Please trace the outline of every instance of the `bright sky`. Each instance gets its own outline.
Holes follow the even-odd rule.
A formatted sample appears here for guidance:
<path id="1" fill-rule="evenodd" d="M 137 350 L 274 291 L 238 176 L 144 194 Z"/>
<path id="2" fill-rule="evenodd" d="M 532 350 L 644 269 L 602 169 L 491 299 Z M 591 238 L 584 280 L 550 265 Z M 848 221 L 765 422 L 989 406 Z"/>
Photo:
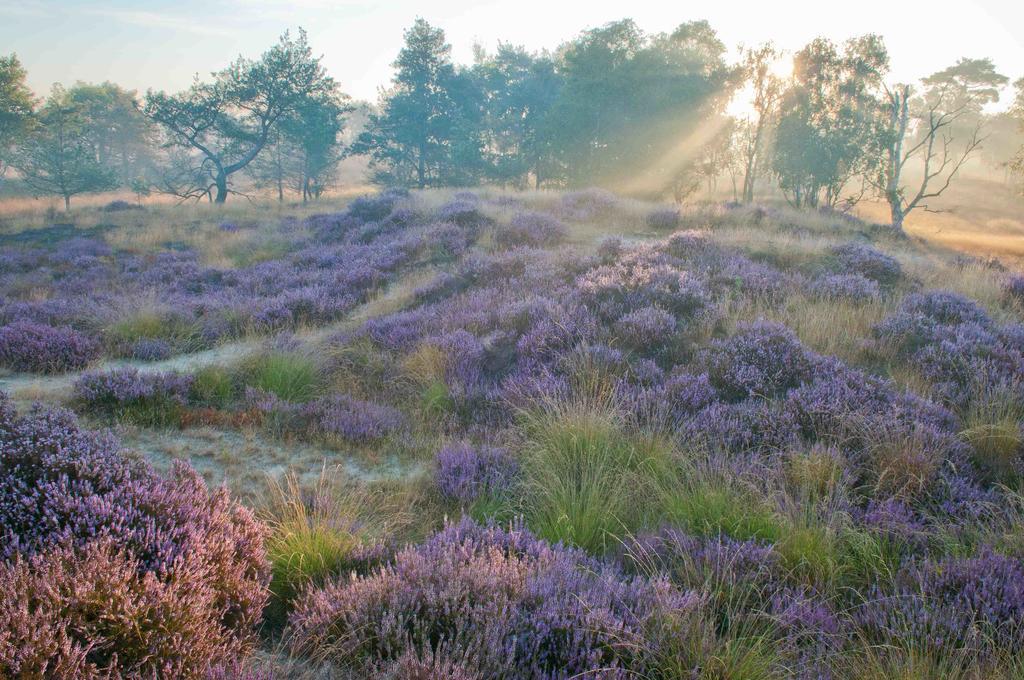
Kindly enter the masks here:
<path id="1" fill-rule="evenodd" d="M 256 57 L 287 28 L 306 27 L 315 51 L 323 54 L 326 67 L 352 97 L 373 100 L 391 75 L 390 65 L 402 44 L 402 32 L 418 15 L 445 29 L 457 62 L 470 63 L 475 42 L 492 49 L 499 39 L 532 48 L 553 48 L 584 29 L 629 16 L 648 32 L 666 31 L 687 20 L 707 19 L 731 49 L 741 43 L 752 45 L 770 39 L 786 50 L 796 50 L 820 34 L 838 41 L 867 32 L 882 33 L 890 52 L 895 80 L 912 81 L 950 65 L 960 57 L 990 57 L 1011 80 L 1024 76 L 1024 3 L 1020 0 L 859 0 L 842 6 L 820 0 L 673 2 L 658 0 L 563 2 L 548 0 L 417 0 L 153 0 L 149 2 L 64 0 L 0 0 L 0 54 L 16 52 L 29 72 L 30 85 L 39 93 L 46 93 L 53 82 L 110 80 L 143 93 L 148 88 L 178 90 L 188 85 L 196 72 L 204 76 L 241 54 Z"/>

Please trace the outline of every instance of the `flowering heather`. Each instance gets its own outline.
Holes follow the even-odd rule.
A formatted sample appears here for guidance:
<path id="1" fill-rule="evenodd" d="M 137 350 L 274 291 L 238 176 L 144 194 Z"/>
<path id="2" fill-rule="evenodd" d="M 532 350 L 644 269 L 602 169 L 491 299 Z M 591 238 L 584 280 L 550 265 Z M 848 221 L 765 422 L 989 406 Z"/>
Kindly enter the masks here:
<path id="1" fill-rule="evenodd" d="M 669 208 L 661 208 L 650 211 L 646 216 L 645 221 L 646 225 L 650 228 L 657 231 L 667 231 L 676 229 L 681 222 L 681 215 L 677 209 Z"/>
<path id="2" fill-rule="evenodd" d="M 263 415 L 265 423 L 280 434 L 320 437 L 331 439 L 340 439 L 353 444 L 368 444 L 378 441 L 400 429 L 403 420 L 400 412 L 388 406 L 359 400 L 344 394 L 334 394 L 303 403 L 295 403 L 283 400 L 270 393 L 247 387 L 245 399 L 248 405 Z"/>
<path id="3" fill-rule="evenodd" d="M 591 219 L 606 211 L 613 209 L 618 203 L 618 198 L 611 192 L 597 188 L 589 188 L 561 195 L 559 212 L 567 218 L 579 221 Z"/>
<path id="4" fill-rule="evenodd" d="M 637 309 L 621 317 L 615 324 L 615 332 L 617 337 L 628 347 L 642 353 L 656 354 L 666 352 L 673 343 L 677 326 L 676 319 L 669 313 L 655 307 L 650 306 Z"/>
<path id="5" fill-rule="evenodd" d="M 91 338 L 71 328 L 65 327 L 55 327 L 31 321 L 15 321 L 0 328 L 0 365 L 16 371 L 44 373 L 56 373 L 82 369 L 99 355 L 99 345 Z"/>
<path id="6" fill-rule="evenodd" d="M 130 354 L 132 358 L 144 361 L 157 361 L 167 359 L 172 355 L 173 351 L 171 344 L 165 340 L 143 338 L 135 342 L 131 345 Z"/>
<path id="7" fill-rule="evenodd" d="M 437 218 L 442 222 L 448 222 L 466 230 L 475 231 L 491 223 L 491 219 L 482 212 L 478 202 L 456 199 L 442 206 L 437 212 Z"/>
<path id="8" fill-rule="evenodd" d="M 83 430 L 69 411 L 36 409 L 20 418 L 4 395 L 0 400 L 0 550 L 0 565 L 19 586 L 17 599 L 3 601 L 17 610 L 15 616 L 0 616 L 0 664 L 16 664 L 35 658 L 69 670 L 67 678 L 90 672 L 90 665 L 117 664 L 117 669 L 178 667 L 212 662 L 250 643 L 263 608 L 268 571 L 263 552 L 263 529 L 249 512 L 232 501 L 224 488 L 211 494 L 194 470 L 180 463 L 169 478 L 161 478 L 146 465 L 122 457 L 112 436 Z M 95 644 L 109 635 L 110 645 Z M 194 654 L 181 645 L 192 645 Z"/>
<path id="9" fill-rule="evenodd" d="M 1005 297 L 1009 300 L 1015 301 L 1019 303 L 1024 303 L 1024 275 L 1018 274 L 1007 277 L 1003 285 L 1003 290 Z"/>
<path id="10" fill-rule="evenodd" d="M 531 212 L 519 212 L 514 215 L 507 226 L 500 226 L 496 228 L 494 240 L 500 245 L 507 247 L 527 245 L 528 246 L 550 246 L 559 243 L 565 239 L 568 233 L 567 227 L 558 219 L 545 213 Z"/>
<path id="11" fill-rule="evenodd" d="M 867 278 L 860 274 L 833 274 L 819 277 L 810 283 L 810 292 L 816 297 L 828 299 L 846 300 L 856 302 L 863 302 L 878 299 L 881 293 L 880 287 L 877 281 Z"/>
<path id="12" fill-rule="evenodd" d="M 436 458 L 435 482 L 442 496 L 447 500 L 468 506 L 480 497 L 499 495 L 508 490 L 516 481 L 519 471 L 518 462 L 504 449 L 487 446 L 475 447 L 464 443 L 447 446 L 439 451 Z"/>
<path id="13" fill-rule="evenodd" d="M 814 357 L 799 341 L 793 332 L 779 324 L 762 321 L 742 326 L 732 337 L 714 342 L 704 358 L 711 382 L 725 399 L 737 400 L 752 396 L 767 398 L 780 394 L 809 380 L 813 374 Z"/>
<path id="14" fill-rule="evenodd" d="M 868 593 L 866 602 L 857 612 L 858 623 L 875 641 L 898 646 L 911 644 L 935 653 L 953 654 L 964 651 L 971 656 L 991 657 L 999 653 L 1020 654 L 1024 646 L 1024 569 L 1019 559 L 1003 556 L 984 547 L 975 557 L 953 558 L 907 565 L 896 577 L 896 588 L 890 592 L 876 587 Z"/>
<path id="15" fill-rule="evenodd" d="M 104 372 L 86 373 L 77 379 L 73 388 L 73 397 L 82 407 L 145 422 L 169 422 L 180 408 L 186 405 L 193 380 L 192 377 L 174 373 L 140 372 L 132 367 Z"/>
<path id="16" fill-rule="evenodd" d="M 835 260 L 835 270 L 840 273 L 854 273 L 875 281 L 880 285 L 887 286 L 896 283 L 902 276 L 902 269 L 899 263 L 893 258 L 865 244 L 851 242 L 833 248 L 831 253 Z"/>
<path id="17" fill-rule="evenodd" d="M 460 524 L 449 526 L 422 544 L 398 552 L 392 563 L 365 577 L 342 581 L 307 594 L 292 614 L 289 638 L 294 653 L 315 655 L 329 649 L 332 661 L 373 672 L 414 653 L 421 658 L 439 654 L 459 660 L 465 670 L 486 677 L 569 678 L 601 672 L 601 677 L 628 677 L 645 669 L 653 643 L 646 634 L 656 623 L 659 613 L 669 608 L 681 613 L 699 606 L 697 596 L 676 594 L 663 582 L 628 577 L 575 551 L 547 544 L 515 525 L 507 529 L 482 527 L 464 519 Z"/>
<path id="18" fill-rule="evenodd" d="M 698 412 L 684 422 L 678 434 L 681 441 L 691 445 L 701 446 L 710 451 L 720 453 L 773 455 L 793 449 L 799 442 L 799 427 L 793 415 L 776 404 L 759 399 L 752 399 L 737 403 L 716 402 Z"/>

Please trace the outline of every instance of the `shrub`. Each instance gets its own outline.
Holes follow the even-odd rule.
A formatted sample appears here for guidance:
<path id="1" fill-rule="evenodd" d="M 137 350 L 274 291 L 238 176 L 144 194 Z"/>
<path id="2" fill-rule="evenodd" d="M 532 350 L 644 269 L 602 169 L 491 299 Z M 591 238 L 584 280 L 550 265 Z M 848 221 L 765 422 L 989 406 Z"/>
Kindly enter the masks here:
<path id="1" fill-rule="evenodd" d="M 386 191 L 377 195 L 360 196 L 353 200 L 347 207 L 347 215 L 362 223 L 378 222 L 386 218 L 394 209 L 396 197 L 393 193 Z"/>
<path id="2" fill-rule="evenodd" d="M 841 273 L 854 273 L 875 281 L 884 286 L 895 284 L 902 277 L 902 268 L 897 260 L 865 244 L 851 242 L 833 248 L 831 252 L 836 261 L 837 271 Z"/>
<path id="3" fill-rule="evenodd" d="M 1003 285 L 1003 292 L 1006 299 L 1011 301 L 1015 301 L 1019 303 L 1024 303 L 1024 275 L 1018 274 L 1007 277 Z"/>
<path id="4" fill-rule="evenodd" d="M 73 388 L 73 399 L 84 407 L 106 413 L 127 421 L 142 424 L 169 424 L 176 421 L 188 399 L 192 383 L 192 377 L 173 373 L 142 373 L 132 367 L 104 372 L 85 373 L 77 379 Z"/>
<path id="5" fill-rule="evenodd" d="M 881 293 L 879 283 L 860 274 L 833 274 L 816 278 L 811 284 L 810 290 L 812 294 L 820 298 L 849 300 L 856 302 L 863 302 L 877 299 Z"/>
<path id="6" fill-rule="evenodd" d="M 99 345 L 91 338 L 69 327 L 55 327 L 30 321 L 14 321 L 0 329 L 0 365 L 16 371 L 44 373 L 56 373 L 83 369 L 99 355 Z"/>
<path id="7" fill-rule="evenodd" d="M 475 447 L 464 443 L 447 446 L 439 451 L 436 458 L 435 482 L 442 496 L 448 501 L 468 505 L 483 497 L 496 497 L 504 493 L 516 482 L 519 472 L 518 463 L 506 450 L 489 446 Z"/>
<path id="8" fill-rule="evenodd" d="M 144 210 L 143 206 L 123 200 L 115 200 L 106 204 L 102 207 L 102 211 L 107 213 L 116 212 L 120 212 L 136 210 Z"/>
<path id="9" fill-rule="evenodd" d="M 265 425 L 280 435 L 288 434 L 332 440 L 341 440 L 356 444 L 368 444 L 379 440 L 398 430 L 402 422 L 401 413 L 391 407 L 355 399 L 345 394 L 335 394 L 303 403 L 285 401 L 270 393 L 248 387 L 246 394 L 246 399 L 250 407 L 261 413 Z"/>
<path id="10" fill-rule="evenodd" d="M 452 223 L 465 230 L 474 231 L 489 224 L 492 220 L 481 211 L 478 202 L 456 199 L 442 206 L 438 211 L 437 216 L 440 221 Z"/>
<path id="11" fill-rule="evenodd" d="M 657 354 L 667 354 L 671 352 L 677 325 L 676 320 L 671 314 L 655 307 L 645 307 L 635 310 L 621 317 L 615 324 L 616 335 L 621 339 L 626 346 L 639 352 Z"/>
<path id="12" fill-rule="evenodd" d="M 232 501 L 224 488 L 210 495 L 198 474 L 179 462 L 170 478 L 160 478 L 145 464 L 123 458 L 113 437 L 80 429 L 71 412 L 35 410 L 20 418 L 5 397 L 0 397 L 0 530 L 0 577 L 17 595 L 0 603 L 0 671 L 18 677 L 17 666 L 31 674 L 41 668 L 55 669 L 51 676 L 71 678 L 116 675 L 153 677 L 167 670 L 177 677 L 201 677 L 209 664 L 237 654 L 252 643 L 264 603 L 267 569 L 263 548 L 263 529 L 248 511 Z"/>
<path id="13" fill-rule="evenodd" d="M 705 358 L 711 382 L 724 398 L 734 400 L 755 396 L 767 398 L 780 394 L 807 381 L 813 373 L 814 358 L 802 345 L 792 331 L 780 324 L 761 321 L 741 326 L 733 336 L 714 343 Z"/>
<path id="14" fill-rule="evenodd" d="M 499 227 L 495 233 L 495 241 L 504 247 L 521 246 L 550 246 L 562 242 L 568 235 L 568 229 L 561 221 L 545 213 L 531 212 L 519 212 L 514 215 L 507 226 Z"/>
<path id="15" fill-rule="evenodd" d="M 666 231 L 675 229 L 681 224 L 681 216 L 678 210 L 671 208 L 660 208 L 651 211 L 647 214 L 645 221 L 648 227 L 657 231 Z"/>
<path id="16" fill-rule="evenodd" d="M 171 344 L 164 340 L 160 339 L 146 339 L 144 338 L 137 341 L 132 344 L 130 350 L 130 356 L 134 359 L 148 362 L 165 360 L 171 356 L 173 352 Z"/>
<path id="17" fill-rule="evenodd" d="M 325 656 L 337 663 L 373 672 L 414 654 L 421 659 L 437 655 L 458 661 L 464 669 L 479 677 L 569 678 L 582 676 L 623 677 L 644 672 L 656 651 L 649 633 L 666 610 L 692 616 L 700 602 L 698 596 L 672 596 L 661 582 L 625 577 L 610 567 L 592 561 L 575 551 L 549 545 L 515 525 L 508 529 L 484 528 L 467 520 L 441 531 L 423 544 L 399 551 L 392 563 L 363 578 L 341 581 L 305 596 L 292 616 L 289 639 L 294 654 Z"/>
<path id="18" fill-rule="evenodd" d="M 904 649 L 910 648 L 950 658 L 961 652 L 971 659 L 979 657 L 991 659 L 999 653 L 1019 654 L 1024 646 L 1024 571 L 1019 560 L 983 549 L 977 556 L 966 558 L 950 558 L 907 565 L 896 577 L 895 587 L 890 593 L 875 586 L 867 595 L 866 602 L 857 612 L 858 622 L 872 640 Z"/>
<path id="19" fill-rule="evenodd" d="M 598 188 L 589 188 L 563 194 L 561 198 L 560 212 L 568 218 L 580 221 L 591 219 L 609 211 L 618 205 L 618 199 L 614 194 L 606 190 Z"/>
<path id="20" fill-rule="evenodd" d="M 320 385 L 321 377 L 320 370 L 317 364 L 309 355 L 296 351 L 282 351 L 272 350 L 253 357 L 246 361 L 242 367 L 243 380 L 246 385 L 290 402 L 305 402 L 314 398 Z"/>

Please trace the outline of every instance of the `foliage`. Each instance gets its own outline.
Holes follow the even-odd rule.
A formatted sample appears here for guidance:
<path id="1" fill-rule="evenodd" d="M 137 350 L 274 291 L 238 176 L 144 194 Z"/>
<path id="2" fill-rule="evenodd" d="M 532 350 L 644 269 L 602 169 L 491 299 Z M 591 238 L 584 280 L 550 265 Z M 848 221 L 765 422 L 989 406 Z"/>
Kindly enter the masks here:
<path id="1" fill-rule="evenodd" d="M 57 373 L 84 368 L 99 355 L 99 346 L 95 340 L 69 327 L 54 327 L 44 324 L 25 320 L 14 322 L 0 328 L 0 364 L 12 370 L 43 373 Z"/>

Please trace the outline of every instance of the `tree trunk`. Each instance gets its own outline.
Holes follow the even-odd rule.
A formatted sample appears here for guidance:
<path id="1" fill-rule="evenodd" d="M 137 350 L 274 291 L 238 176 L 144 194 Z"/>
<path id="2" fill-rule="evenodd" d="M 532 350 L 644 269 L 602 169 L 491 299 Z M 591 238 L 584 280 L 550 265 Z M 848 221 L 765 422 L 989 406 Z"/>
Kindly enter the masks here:
<path id="1" fill-rule="evenodd" d="M 70 195 L 66 194 L 64 196 L 65 209 L 65 213 L 70 211 Z"/>
<path id="2" fill-rule="evenodd" d="M 216 195 L 214 199 L 214 203 L 219 204 L 224 204 L 226 201 L 228 191 L 227 186 L 227 176 L 222 172 L 216 176 Z"/>

